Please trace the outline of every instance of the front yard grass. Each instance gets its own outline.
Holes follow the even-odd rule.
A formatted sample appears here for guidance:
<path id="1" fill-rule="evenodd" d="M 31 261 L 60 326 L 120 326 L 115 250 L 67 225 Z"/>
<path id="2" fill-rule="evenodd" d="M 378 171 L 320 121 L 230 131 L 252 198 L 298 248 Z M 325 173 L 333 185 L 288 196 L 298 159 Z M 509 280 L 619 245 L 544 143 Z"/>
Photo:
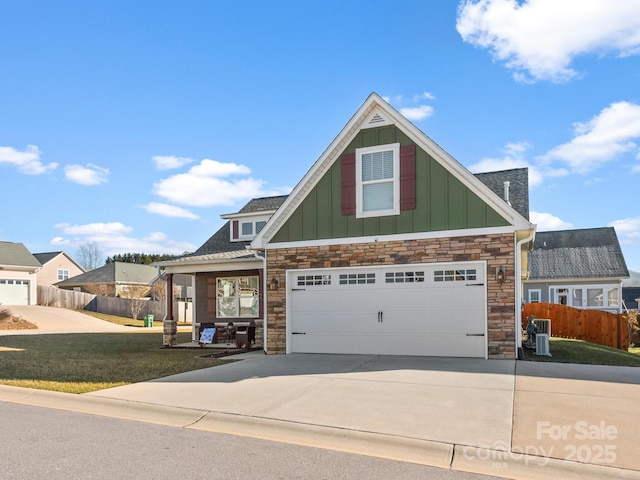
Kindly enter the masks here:
<path id="1" fill-rule="evenodd" d="M 530 361 L 587 364 L 621 366 L 629 366 L 640 367 L 640 348 L 629 348 L 629 352 L 584 341 L 552 337 L 550 340 L 550 349 L 551 357 L 535 355 L 535 351 L 524 349 L 525 359 Z"/>
<path id="2" fill-rule="evenodd" d="M 63 334 L 0 336 L 0 384 L 73 393 L 82 393 L 159 378 L 178 373 L 219 365 L 230 361 L 203 357 L 201 351 L 190 349 L 162 349 L 162 331 L 134 333 Z M 191 332 L 178 332 L 178 343 L 190 342 Z"/>

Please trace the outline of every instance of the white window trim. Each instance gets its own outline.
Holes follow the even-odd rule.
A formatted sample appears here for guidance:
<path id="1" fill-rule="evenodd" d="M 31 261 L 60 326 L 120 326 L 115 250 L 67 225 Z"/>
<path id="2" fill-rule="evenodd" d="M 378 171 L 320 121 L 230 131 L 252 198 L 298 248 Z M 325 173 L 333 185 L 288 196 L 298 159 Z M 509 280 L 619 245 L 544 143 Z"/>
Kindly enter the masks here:
<path id="1" fill-rule="evenodd" d="M 259 298 L 260 292 L 260 286 L 259 277 L 254 275 L 247 276 L 225 277 L 216 278 L 216 318 L 220 319 L 247 318 L 259 318 L 259 306 L 257 315 L 242 315 L 241 311 L 242 309 L 240 304 L 242 299 L 251 298 Z M 234 317 L 221 317 L 219 307 L 219 298 L 233 298 L 236 310 L 238 315 Z M 240 280 L 241 278 L 255 279 L 257 287 L 256 290 L 256 295 L 241 295 Z M 219 296 L 218 284 L 219 280 L 234 281 L 235 296 L 223 297 Z"/>
<path id="2" fill-rule="evenodd" d="M 374 146 L 356 149 L 356 217 L 361 218 L 400 215 L 400 143 Z M 386 151 L 393 150 L 393 208 L 385 210 L 369 211 L 364 212 L 363 199 L 362 166 L 362 156 L 365 154 Z"/>
<path id="3" fill-rule="evenodd" d="M 622 296 L 621 287 L 610 284 L 586 284 L 574 285 L 568 284 L 566 285 L 555 285 L 550 288 L 552 294 L 550 297 L 553 303 L 559 303 L 558 298 L 558 290 L 562 289 L 566 289 L 567 301 L 567 305 L 575 308 L 586 309 L 600 310 L 604 309 L 608 310 L 621 308 L 621 300 Z M 587 305 L 588 301 L 588 289 L 602 289 L 603 303 L 602 305 Z M 618 289 L 618 305 L 609 305 L 609 298 L 608 293 L 610 289 Z M 573 305 L 574 290 L 582 290 L 582 305 Z"/>
<path id="4" fill-rule="evenodd" d="M 537 303 L 541 302 L 542 294 L 542 290 L 540 289 L 529 289 L 528 294 L 528 303 L 534 303 L 534 300 L 532 298 L 532 293 L 536 292 L 538 294 L 538 298 L 536 302 L 535 300 L 535 303 Z"/>

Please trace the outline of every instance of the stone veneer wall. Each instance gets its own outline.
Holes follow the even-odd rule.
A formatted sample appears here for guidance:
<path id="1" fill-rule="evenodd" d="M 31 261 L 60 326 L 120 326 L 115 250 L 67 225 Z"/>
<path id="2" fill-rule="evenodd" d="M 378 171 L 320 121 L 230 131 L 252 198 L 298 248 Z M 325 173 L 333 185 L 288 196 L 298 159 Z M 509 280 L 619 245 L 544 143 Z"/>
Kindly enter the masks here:
<path id="1" fill-rule="evenodd" d="M 277 291 L 269 291 L 267 303 L 267 354 L 286 354 L 286 271 L 292 269 L 323 268 L 361 266 L 377 266 L 419 263 L 487 261 L 488 353 L 491 359 L 516 359 L 515 283 L 514 234 L 495 234 L 490 235 L 399 241 L 363 243 L 322 246 L 283 248 L 267 250 L 267 279 L 276 277 L 281 284 Z M 506 278 L 502 285 L 498 284 L 495 277 L 496 267 L 506 267 Z"/>

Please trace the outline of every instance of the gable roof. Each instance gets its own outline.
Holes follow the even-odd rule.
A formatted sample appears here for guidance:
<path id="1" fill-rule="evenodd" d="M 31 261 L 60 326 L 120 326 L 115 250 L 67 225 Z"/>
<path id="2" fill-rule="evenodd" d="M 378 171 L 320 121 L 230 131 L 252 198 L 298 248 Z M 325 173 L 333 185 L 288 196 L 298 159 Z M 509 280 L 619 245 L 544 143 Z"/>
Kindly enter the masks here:
<path id="1" fill-rule="evenodd" d="M 57 252 L 35 253 L 33 255 L 43 266 L 57 257 L 61 255 L 65 256 L 66 258 L 84 272 L 85 269 L 80 265 L 71 257 L 63 251 L 59 251 Z"/>
<path id="2" fill-rule="evenodd" d="M 534 229 L 533 225 L 512 207 L 502 200 L 488 187 L 391 106 L 376 93 L 372 93 L 304 176 L 267 224 L 251 243 L 253 248 L 265 248 L 269 242 L 339 157 L 343 151 L 361 130 L 384 125 L 395 125 L 420 148 L 425 151 L 468 188 L 510 223 L 516 231 Z"/>
<path id="3" fill-rule="evenodd" d="M 0 266 L 12 270 L 22 269 L 33 270 L 43 267 L 42 265 L 29 251 L 22 243 L 17 243 L 0 241 Z"/>
<path id="4" fill-rule="evenodd" d="M 136 264 L 121 262 L 114 262 L 57 283 L 55 284 L 62 287 L 67 287 L 91 283 L 140 284 L 150 284 L 157 275 L 157 268 L 147 265 Z"/>
<path id="5" fill-rule="evenodd" d="M 529 280 L 585 279 L 608 278 L 624 278 L 630 276 L 613 226 L 597 228 L 544 232 L 537 232 L 533 249 L 529 254 Z"/>

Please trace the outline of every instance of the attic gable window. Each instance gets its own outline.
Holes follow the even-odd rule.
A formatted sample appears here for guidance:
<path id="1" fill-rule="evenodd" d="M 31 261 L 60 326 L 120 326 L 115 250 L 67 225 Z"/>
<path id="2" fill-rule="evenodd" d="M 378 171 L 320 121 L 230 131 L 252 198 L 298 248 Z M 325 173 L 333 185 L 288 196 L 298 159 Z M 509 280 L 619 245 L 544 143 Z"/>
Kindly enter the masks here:
<path id="1" fill-rule="evenodd" d="M 247 241 L 251 240 L 263 229 L 266 224 L 266 220 L 234 220 L 232 224 L 231 239 L 233 241 Z"/>
<path id="2" fill-rule="evenodd" d="M 356 165 L 356 217 L 369 217 L 391 215 L 400 214 L 400 146 L 398 142 L 395 144 L 383 145 L 356 149 L 355 155 Z"/>

